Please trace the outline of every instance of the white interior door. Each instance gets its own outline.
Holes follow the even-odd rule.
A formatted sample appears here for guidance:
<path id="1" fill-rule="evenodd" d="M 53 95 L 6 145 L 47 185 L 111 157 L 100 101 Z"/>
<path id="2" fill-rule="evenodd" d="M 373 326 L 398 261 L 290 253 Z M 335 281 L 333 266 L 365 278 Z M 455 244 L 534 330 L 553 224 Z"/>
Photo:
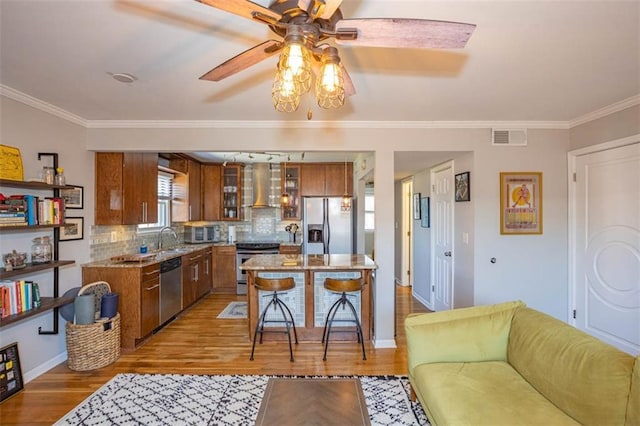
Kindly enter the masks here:
<path id="1" fill-rule="evenodd" d="M 431 277 L 434 306 L 434 311 L 448 310 L 453 307 L 453 259 L 452 255 L 453 251 L 453 163 L 449 162 L 432 170 L 431 175 L 432 188 L 431 195 L 432 230 L 432 260 Z"/>
<path id="2" fill-rule="evenodd" d="M 575 242 L 572 246 L 574 265 L 572 285 L 575 296 L 574 323 L 576 327 L 634 355 L 640 353 L 640 142 L 634 144 L 581 155 L 575 157 L 575 199 L 572 205 L 575 222 Z"/>

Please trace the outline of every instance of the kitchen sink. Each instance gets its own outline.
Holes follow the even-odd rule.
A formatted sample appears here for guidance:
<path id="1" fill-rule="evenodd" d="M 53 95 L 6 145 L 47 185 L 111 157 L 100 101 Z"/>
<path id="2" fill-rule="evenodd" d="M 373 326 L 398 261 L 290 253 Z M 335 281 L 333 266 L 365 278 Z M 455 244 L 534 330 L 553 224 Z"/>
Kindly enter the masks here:
<path id="1" fill-rule="evenodd" d="M 171 253 L 187 253 L 192 251 L 194 249 L 187 247 L 174 247 L 172 248 L 165 249 L 161 250 L 164 252 Z"/>

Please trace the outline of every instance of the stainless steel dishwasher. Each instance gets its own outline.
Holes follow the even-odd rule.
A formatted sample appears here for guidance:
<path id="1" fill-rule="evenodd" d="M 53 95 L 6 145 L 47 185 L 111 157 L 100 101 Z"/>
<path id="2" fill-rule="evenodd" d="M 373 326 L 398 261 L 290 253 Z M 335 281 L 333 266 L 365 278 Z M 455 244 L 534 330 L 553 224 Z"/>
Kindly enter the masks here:
<path id="1" fill-rule="evenodd" d="M 177 257 L 160 262 L 160 325 L 168 321 L 181 311 L 182 307 L 182 261 L 181 257 Z"/>

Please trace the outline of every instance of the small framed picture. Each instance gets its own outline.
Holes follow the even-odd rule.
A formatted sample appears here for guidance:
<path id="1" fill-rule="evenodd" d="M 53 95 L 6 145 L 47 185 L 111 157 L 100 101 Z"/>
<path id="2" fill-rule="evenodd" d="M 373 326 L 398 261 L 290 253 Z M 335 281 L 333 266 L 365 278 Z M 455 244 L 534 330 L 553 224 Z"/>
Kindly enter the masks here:
<path id="1" fill-rule="evenodd" d="M 430 198 L 428 197 L 422 197 L 421 200 L 421 215 L 422 213 L 421 222 L 421 227 L 425 228 L 429 228 L 430 226 Z"/>
<path id="2" fill-rule="evenodd" d="M 24 385 L 18 348 L 18 343 L 12 343 L 0 349 L 0 403 L 22 390 Z"/>
<path id="3" fill-rule="evenodd" d="M 82 240 L 84 233 L 84 217 L 65 217 L 65 225 L 60 228 L 60 241 Z"/>
<path id="4" fill-rule="evenodd" d="M 83 209 L 83 203 L 84 199 L 83 194 L 83 186 L 69 185 L 72 188 L 66 188 L 60 189 L 60 195 L 65 201 L 65 208 L 70 209 Z"/>
<path id="5" fill-rule="evenodd" d="M 413 219 L 416 220 L 420 220 L 421 218 L 421 207 L 420 202 L 421 194 L 419 193 L 414 193 L 413 196 Z"/>
<path id="6" fill-rule="evenodd" d="M 542 206 L 543 202 L 542 191 L 542 172 L 500 172 L 500 233 L 504 235 L 543 234 L 543 223 Z"/>
<path id="7" fill-rule="evenodd" d="M 455 175 L 455 201 L 458 202 L 470 201 L 470 172 L 464 172 Z"/>

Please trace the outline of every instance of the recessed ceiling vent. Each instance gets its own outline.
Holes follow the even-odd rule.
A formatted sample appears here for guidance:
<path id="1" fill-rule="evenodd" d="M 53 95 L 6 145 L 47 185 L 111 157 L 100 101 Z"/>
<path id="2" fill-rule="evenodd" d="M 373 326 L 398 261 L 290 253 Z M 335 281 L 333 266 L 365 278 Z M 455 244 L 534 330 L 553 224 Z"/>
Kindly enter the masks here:
<path id="1" fill-rule="evenodd" d="M 526 129 L 493 129 L 492 134 L 492 145 L 501 146 L 527 146 L 527 133 Z"/>

